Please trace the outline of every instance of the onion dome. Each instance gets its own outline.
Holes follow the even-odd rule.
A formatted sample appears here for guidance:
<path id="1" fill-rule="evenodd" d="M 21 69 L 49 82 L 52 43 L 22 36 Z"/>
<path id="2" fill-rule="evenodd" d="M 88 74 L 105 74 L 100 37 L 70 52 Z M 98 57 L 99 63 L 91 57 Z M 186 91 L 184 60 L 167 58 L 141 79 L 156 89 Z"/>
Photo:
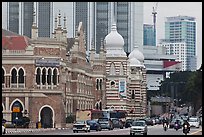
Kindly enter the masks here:
<path id="1" fill-rule="evenodd" d="M 135 58 L 141 62 L 141 64 L 144 60 L 144 56 L 143 53 L 138 50 L 138 46 L 135 46 L 133 51 L 130 53 L 128 57 L 129 57 L 129 59 Z"/>
<path id="2" fill-rule="evenodd" d="M 108 48 L 115 48 L 113 49 L 118 48 L 123 48 L 124 44 L 124 40 L 122 36 L 118 33 L 116 27 L 117 29 L 116 24 L 112 24 L 111 31 L 105 38 L 104 40 L 105 44 L 105 48 L 107 49 Z"/>

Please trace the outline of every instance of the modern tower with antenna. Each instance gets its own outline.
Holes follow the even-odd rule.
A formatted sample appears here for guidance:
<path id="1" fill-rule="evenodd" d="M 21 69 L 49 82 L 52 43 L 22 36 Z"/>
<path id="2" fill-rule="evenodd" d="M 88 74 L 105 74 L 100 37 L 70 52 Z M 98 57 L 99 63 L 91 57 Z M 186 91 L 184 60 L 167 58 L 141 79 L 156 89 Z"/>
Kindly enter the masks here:
<path id="1" fill-rule="evenodd" d="M 153 20 L 154 34 L 154 43 L 156 46 L 156 17 L 157 11 L 158 3 L 157 1 L 155 7 L 153 7 L 153 13 L 152 11 L 153 16 Z"/>

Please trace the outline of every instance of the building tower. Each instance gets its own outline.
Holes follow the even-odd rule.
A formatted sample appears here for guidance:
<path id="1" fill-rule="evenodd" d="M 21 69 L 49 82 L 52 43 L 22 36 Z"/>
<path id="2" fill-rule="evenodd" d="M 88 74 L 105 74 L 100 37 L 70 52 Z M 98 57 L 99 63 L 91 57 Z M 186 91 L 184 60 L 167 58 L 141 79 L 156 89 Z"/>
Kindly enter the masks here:
<path id="1" fill-rule="evenodd" d="M 27 37 L 31 38 L 31 30 L 33 22 L 33 15 L 34 7 L 36 10 L 36 22 L 39 29 L 39 37 L 51 37 L 51 33 L 53 28 L 52 25 L 53 25 L 52 21 L 53 23 L 52 17 L 53 19 L 53 6 L 52 2 L 7 2 L 7 26 L 6 28 L 10 31 L 14 32 L 18 34 L 27 36 Z"/>
<path id="2" fill-rule="evenodd" d="M 186 66 L 186 70 L 194 71 L 197 67 L 196 58 L 196 22 L 194 17 L 184 16 L 176 16 L 172 17 L 167 17 L 165 23 L 165 39 L 171 43 L 177 43 L 185 42 L 186 44 Z M 172 54 L 174 53 L 169 53 Z M 174 45 L 176 44 L 172 44 Z"/>
<path id="3" fill-rule="evenodd" d="M 134 45 L 134 38 L 138 40 L 136 41 L 141 45 L 143 45 L 143 2 L 74 2 L 74 6 L 73 11 L 75 17 L 74 22 L 74 27 L 80 21 L 85 22 L 84 28 L 86 32 L 87 38 L 86 36 L 87 46 L 87 50 L 88 52 L 91 48 L 91 41 L 93 40 L 96 48 L 96 52 L 99 53 L 100 49 L 100 46 L 101 38 L 103 38 L 111 31 L 111 27 L 110 27 L 113 23 L 114 18 L 113 16 L 116 12 L 115 17 L 117 25 L 117 31 L 123 36 L 124 40 L 124 49 L 126 53 L 129 53 L 135 48 L 130 46 Z M 135 34 L 134 31 L 138 31 Z M 132 27 L 135 26 L 134 30 Z M 135 36 L 133 35 L 136 34 Z"/>

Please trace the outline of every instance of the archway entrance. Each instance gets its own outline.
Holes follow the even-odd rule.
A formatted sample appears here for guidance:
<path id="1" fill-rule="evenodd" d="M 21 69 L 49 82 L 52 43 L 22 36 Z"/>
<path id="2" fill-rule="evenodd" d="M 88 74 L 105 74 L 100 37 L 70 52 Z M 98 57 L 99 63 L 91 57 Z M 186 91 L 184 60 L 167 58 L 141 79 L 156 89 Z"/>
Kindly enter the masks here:
<path id="1" fill-rule="evenodd" d="M 52 128 L 53 126 L 53 114 L 52 110 L 48 107 L 44 107 L 41 111 L 40 115 L 41 117 L 41 122 L 40 120 L 42 127 L 43 128 Z"/>
<path id="2" fill-rule="evenodd" d="M 11 119 L 13 124 L 16 124 L 18 126 L 24 124 L 22 123 L 23 121 L 22 122 L 23 113 L 22 115 L 23 108 L 20 102 L 19 101 L 15 101 L 13 104 L 11 110 L 12 108 L 12 118 Z"/>

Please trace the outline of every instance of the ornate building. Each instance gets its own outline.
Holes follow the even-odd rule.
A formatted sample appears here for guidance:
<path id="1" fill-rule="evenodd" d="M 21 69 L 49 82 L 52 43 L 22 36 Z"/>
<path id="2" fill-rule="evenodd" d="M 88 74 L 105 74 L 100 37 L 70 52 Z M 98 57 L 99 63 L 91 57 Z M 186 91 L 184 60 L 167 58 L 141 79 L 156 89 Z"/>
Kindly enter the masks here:
<path id="1" fill-rule="evenodd" d="M 63 28 L 61 22 L 61 15 L 55 18 L 55 26 L 53 38 L 44 38 L 38 37 L 38 28 L 34 19 L 32 30 L 32 35 L 31 39 L 25 36 L 21 36 L 17 34 L 2 30 L 2 108 L 3 118 L 9 121 L 15 122 L 25 115 L 29 117 L 31 121 L 30 126 L 35 126 L 36 121 L 40 121 L 43 127 L 47 128 L 56 127 L 65 127 L 65 123 L 67 115 L 75 115 L 76 110 L 89 109 L 101 109 L 108 108 L 120 110 L 127 110 L 130 114 L 130 110 L 134 109 L 134 117 L 145 116 L 146 109 L 141 109 L 146 107 L 146 72 L 143 64 L 144 58 L 141 52 L 135 48 L 128 57 L 123 49 L 124 41 L 123 37 L 117 32 L 116 24 L 113 24 L 111 32 L 101 42 L 100 54 L 96 54 L 94 45 L 90 53 L 90 58 L 87 58 L 86 51 L 86 42 L 82 22 L 80 22 L 74 38 L 67 38 L 66 18 L 64 17 L 64 23 Z"/>

